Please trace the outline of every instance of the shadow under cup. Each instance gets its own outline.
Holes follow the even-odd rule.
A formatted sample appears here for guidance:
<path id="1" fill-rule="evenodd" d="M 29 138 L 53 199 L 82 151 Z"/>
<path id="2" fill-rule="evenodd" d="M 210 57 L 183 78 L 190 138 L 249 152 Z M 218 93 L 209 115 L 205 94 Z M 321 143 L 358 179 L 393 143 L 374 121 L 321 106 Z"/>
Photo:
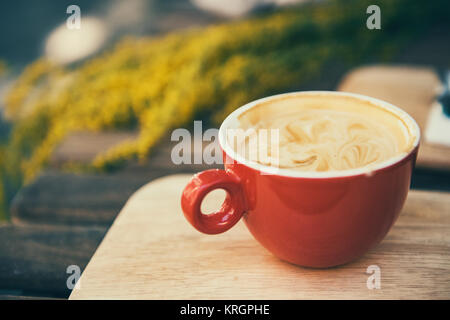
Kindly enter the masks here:
<path id="1" fill-rule="evenodd" d="M 208 170 L 194 175 L 183 191 L 181 203 L 185 218 L 198 230 L 207 234 L 216 234 L 226 231 L 242 218 L 255 239 L 276 256 L 291 263 L 303 266 L 324 268 L 343 264 L 358 258 L 383 239 L 396 220 L 406 199 L 419 146 L 420 130 L 413 118 L 402 110 L 386 102 L 360 95 L 338 92 L 313 91 L 311 92 L 297 92 L 274 96 L 252 102 L 236 110 L 225 119 L 219 131 L 219 140 L 224 156 L 225 170 Z M 332 100 L 352 99 L 358 101 L 363 105 L 370 104 L 390 112 L 402 121 L 412 140 L 410 150 L 369 168 L 365 167 L 341 171 L 319 172 L 306 172 L 270 167 L 248 160 L 239 155 L 226 141 L 226 130 L 239 126 L 239 116 L 251 109 L 278 99 L 300 99 L 318 97 Z M 226 199 L 219 210 L 214 213 L 206 215 L 201 212 L 201 203 L 207 194 L 218 187 L 227 191 Z"/>

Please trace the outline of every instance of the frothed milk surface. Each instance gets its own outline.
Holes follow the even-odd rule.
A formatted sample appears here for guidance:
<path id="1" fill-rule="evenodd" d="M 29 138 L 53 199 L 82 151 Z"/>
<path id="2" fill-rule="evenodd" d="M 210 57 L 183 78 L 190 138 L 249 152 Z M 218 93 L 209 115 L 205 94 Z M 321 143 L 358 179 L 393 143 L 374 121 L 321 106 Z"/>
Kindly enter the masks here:
<path id="1" fill-rule="evenodd" d="M 245 133 L 245 139 L 231 139 L 228 135 L 228 141 L 235 151 L 246 158 L 266 165 L 303 171 L 321 171 L 344 170 L 371 166 L 410 151 L 413 147 L 415 136 L 399 115 L 373 104 L 353 97 L 343 96 L 302 95 L 282 97 L 262 103 L 248 110 L 239 116 L 239 126 Z M 276 131 L 278 136 L 271 135 Z"/>

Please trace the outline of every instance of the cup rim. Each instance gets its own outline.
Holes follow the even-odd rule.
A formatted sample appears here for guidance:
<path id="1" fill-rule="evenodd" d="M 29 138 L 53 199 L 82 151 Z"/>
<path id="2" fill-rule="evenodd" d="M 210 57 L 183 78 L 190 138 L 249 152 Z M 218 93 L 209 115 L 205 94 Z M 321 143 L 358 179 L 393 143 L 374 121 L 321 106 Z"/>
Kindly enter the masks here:
<path id="1" fill-rule="evenodd" d="M 311 178 L 316 179 L 349 177 L 363 175 L 371 175 L 375 172 L 399 163 L 406 158 L 416 150 L 419 144 L 421 136 L 420 128 L 414 118 L 405 111 L 398 107 L 385 101 L 376 98 L 354 93 L 338 91 L 326 91 L 318 90 L 316 91 L 300 91 L 284 93 L 270 96 L 252 101 L 238 108 L 228 115 L 222 123 L 219 129 L 219 145 L 228 157 L 238 162 L 267 175 L 275 175 L 296 178 Z M 394 113 L 404 122 L 408 129 L 412 129 L 415 139 L 413 145 L 409 151 L 388 159 L 370 167 L 366 167 L 343 170 L 336 170 L 320 172 L 312 171 L 301 171 L 283 168 L 272 167 L 247 159 L 239 154 L 227 143 L 226 134 L 226 130 L 238 122 L 239 115 L 256 106 L 269 101 L 289 97 L 303 96 L 304 95 L 322 95 L 331 96 L 350 97 L 374 104 L 379 107 Z"/>

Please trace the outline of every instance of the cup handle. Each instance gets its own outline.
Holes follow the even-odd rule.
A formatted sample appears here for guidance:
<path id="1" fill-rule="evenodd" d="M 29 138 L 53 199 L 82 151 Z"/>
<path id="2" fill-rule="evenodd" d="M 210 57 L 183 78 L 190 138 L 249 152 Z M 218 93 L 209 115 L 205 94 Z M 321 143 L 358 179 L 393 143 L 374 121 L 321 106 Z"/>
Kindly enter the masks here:
<path id="1" fill-rule="evenodd" d="M 245 204 L 243 190 L 239 178 L 230 172 L 223 170 L 213 169 L 204 171 L 194 175 L 183 191 L 181 201 L 182 208 L 185 216 L 192 226 L 201 232 L 208 234 L 218 234 L 226 231 L 236 224 L 240 219 L 245 211 Z M 206 215 L 201 212 L 201 204 L 205 196 L 214 189 L 223 189 L 228 193 L 220 209 L 214 213 Z"/>

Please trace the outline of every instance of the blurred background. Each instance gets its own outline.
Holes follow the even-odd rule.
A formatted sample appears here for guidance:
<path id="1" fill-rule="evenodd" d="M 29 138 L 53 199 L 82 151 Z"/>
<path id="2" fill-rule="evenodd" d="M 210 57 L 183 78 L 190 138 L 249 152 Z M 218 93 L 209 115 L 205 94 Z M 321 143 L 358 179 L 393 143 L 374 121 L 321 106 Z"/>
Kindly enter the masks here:
<path id="1" fill-rule="evenodd" d="M 412 181 L 412 188 L 450 191 L 450 129 L 446 115 L 448 100 L 447 71 L 450 65 L 450 27 L 448 16 L 450 5 L 447 1 L 394 0 L 390 1 L 341 0 L 124 0 L 34 1 L 2 1 L 0 10 L 0 297 L 67 297 L 70 291 L 65 284 L 65 268 L 71 264 L 85 266 L 109 226 L 129 196 L 141 186 L 155 178 L 174 173 L 199 171 L 212 166 L 204 165 L 174 165 L 169 158 L 174 142 L 169 140 L 172 130 L 182 127 L 192 130 L 194 120 L 203 120 L 203 129 L 217 128 L 227 114 L 249 101 L 273 94 L 299 90 L 341 90 L 361 93 L 383 99 L 398 105 L 416 118 L 424 134 L 421 150 Z M 381 12 L 381 29 L 368 29 L 366 22 L 370 15 L 366 10 L 372 4 L 378 5 Z M 71 4 L 80 7 L 80 28 L 70 28 L 74 11 L 66 12 Z"/>

